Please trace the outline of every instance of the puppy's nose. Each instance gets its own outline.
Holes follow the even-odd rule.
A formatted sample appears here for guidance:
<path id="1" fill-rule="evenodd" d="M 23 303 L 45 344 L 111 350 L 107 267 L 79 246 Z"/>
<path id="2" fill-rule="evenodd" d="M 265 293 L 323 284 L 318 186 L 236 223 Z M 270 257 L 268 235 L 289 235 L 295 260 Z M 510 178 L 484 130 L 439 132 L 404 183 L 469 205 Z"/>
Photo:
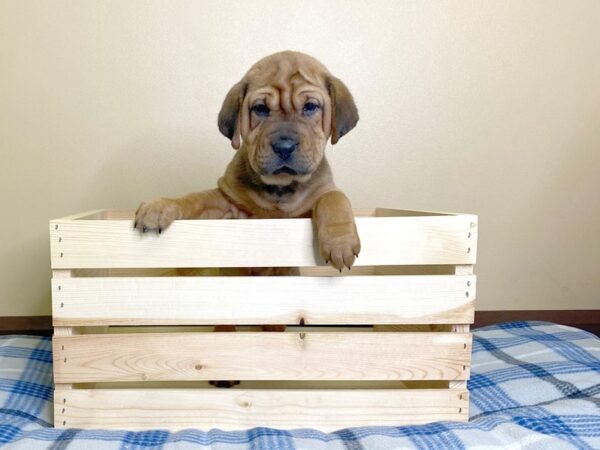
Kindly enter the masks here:
<path id="1" fill-rule="evenodd" d="M 288 159 L 293 152 L 297 149 L 298 145 L 297 140 L 288 136 L 282 136 L 273 141 L 271 145 L 274 152 L 282 159 Z"/>

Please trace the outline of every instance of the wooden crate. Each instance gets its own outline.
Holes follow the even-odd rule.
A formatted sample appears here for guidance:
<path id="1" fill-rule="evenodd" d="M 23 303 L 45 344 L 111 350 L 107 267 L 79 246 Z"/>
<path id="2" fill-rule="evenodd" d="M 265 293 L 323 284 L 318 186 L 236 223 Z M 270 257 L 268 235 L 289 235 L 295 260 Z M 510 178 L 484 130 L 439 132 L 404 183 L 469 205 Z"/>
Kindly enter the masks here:
<path id="1" fill-rule="evenodd" d="M 249 220 L 177 220 L 163 235 L 141 234 L 133 229 L 131 212 L 101 210 L 50 221 L 54 334 L 55 426 L 84 428 L 163 429 L 201 428 L 242 429 L 257 426 L 285 428 L 311 427 L 327 431 L 353 426 L 414 424 L 442 420 L 468 420 L 468 395 L 466 384 L 470 374 L 471 338 L 468 325 L 473 322 L 476 279 L 473 273 L 477 247 L 477 217 L 473 215 L 379 209 L 354 211 L 363 249 L 352 271 L 341 274 L 325 265 L 318 253 L 313 225 L 309 219 Z M 176 276 L 175 268 L 258 267 L 281 267 L 300 266 L 302 276 L 274 277 Z M 207 380 L 244 380 L 235 388 L 221 389 L 210 386 Z M 287 324 L 286 332 L 259 332 L 260 324 Z M 238 332 L 211 332 L 214 324 L 238 324 Z"/>

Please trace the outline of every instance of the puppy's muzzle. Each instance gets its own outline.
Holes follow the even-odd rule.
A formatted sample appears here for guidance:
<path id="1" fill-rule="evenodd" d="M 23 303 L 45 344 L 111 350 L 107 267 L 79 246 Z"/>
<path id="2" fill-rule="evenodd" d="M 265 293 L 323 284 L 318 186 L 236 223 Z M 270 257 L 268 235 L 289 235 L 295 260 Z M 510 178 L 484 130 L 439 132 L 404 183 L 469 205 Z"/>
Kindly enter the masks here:
<path id="1" fill-rule="evenodd" d="M 297 149 L 299 144 L 297 140 L 291 136 L 283 135 L 285 136 L 280 136 L 271 141 L 271 146 L 274 153 L 279 157 L 281 161 L 285 161 L 289 160 L 292 155 Z"/>

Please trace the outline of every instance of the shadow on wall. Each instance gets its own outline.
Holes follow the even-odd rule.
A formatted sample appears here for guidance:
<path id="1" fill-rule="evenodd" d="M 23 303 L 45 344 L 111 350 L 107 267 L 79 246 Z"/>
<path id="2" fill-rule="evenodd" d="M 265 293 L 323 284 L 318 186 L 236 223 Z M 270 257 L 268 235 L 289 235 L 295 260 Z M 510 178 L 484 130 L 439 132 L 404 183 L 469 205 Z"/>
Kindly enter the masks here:
<path id="1" fill-rule="evenodd" d="M 178 136 L 174 134 L 158 136 L 153 132 L 122 145 L 118 150 L 111 153 L 111 158 L 102 161 L 95 178 L 95 182 L 89 185 L 88 196 L 95 201 L 90 209 L 104 207 L 109 208 L 136 209 L 141 201 L 148 201 L 158 197 L 178 197 L 191 192 L 214 188 L 233 154 L 227 141 L 213 138 L 205 139 L 201 136 L 190 136 Z M 114 180 L 118 180 L 116 189 Z"/>

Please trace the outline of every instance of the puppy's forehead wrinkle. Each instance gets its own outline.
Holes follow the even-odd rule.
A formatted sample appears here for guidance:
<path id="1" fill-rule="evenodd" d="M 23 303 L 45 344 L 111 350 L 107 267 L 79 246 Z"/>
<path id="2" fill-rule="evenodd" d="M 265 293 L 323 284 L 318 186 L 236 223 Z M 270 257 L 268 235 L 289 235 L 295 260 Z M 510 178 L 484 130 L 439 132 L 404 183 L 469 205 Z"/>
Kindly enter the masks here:
<path id="1" fill-rule="evenodd" d="M 328 71 L 322 64 L 307 55 L 295 52 L 282 52 L 265 58 L 253 66 L 248 72 L 246 77 L 251 86 L 252 97 L 256 98 L 259 94 L 279 96 L 278 103 L 286 110 L 293 109 L 293 99 L 302 91 L 309 89 L 326 92 L 326 82 Z"/>
<path id="2" fill-rule="evenodd" d="M 305 83 L 324 88 L 329 72 L 322 64 L 315 59 L 302 53 L 294 52 L 281 52 L 267 57 L 261 60 L 253 66 L 245 76 L 255 90 L 265 86 L 272 86 L 277 89 L 284 90 Z"/>
<path id="3" fill-rule="evenodd" d="M 249 94 L 249 105 L 252 106 L 259 100 L 263 100 L 271 110 L 277 110 L 282 109 L 286 112 L 293 112 L 296 108 L 301 108 L 307 98 L 312 98 L 323 104 L 328 94 L 325 88 L 303 81 L 293 82 L 287 85 L 279 86 L 263 86 L 254 91 Z"/>

